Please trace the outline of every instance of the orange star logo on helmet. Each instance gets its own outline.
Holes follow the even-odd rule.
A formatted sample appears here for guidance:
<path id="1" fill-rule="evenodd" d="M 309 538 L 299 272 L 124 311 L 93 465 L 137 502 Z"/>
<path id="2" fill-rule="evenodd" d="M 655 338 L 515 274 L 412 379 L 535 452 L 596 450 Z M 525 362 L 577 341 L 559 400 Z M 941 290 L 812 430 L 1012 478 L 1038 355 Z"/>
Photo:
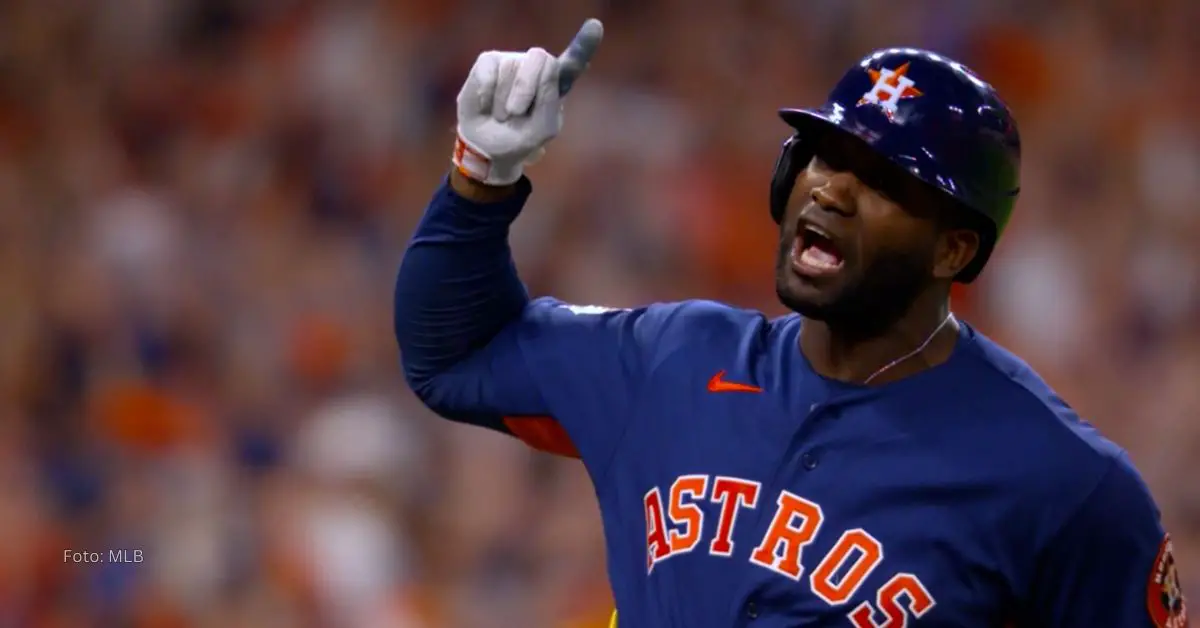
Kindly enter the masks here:
<path id="1" fill-rule="evenodd" d="M 872 88 L 865 93 L 858 102 L 857 105 L 871 104 L 879 106 L 890 119 L 894 116 L 901 100 L 919 97 L 924 94 L 916 87 L 915 81 L 907 76 L 910 64 L 906 62 L 895 69 L 882 68 L 878 70 L 871 68 L 866 69 L 873 83 Z"/>

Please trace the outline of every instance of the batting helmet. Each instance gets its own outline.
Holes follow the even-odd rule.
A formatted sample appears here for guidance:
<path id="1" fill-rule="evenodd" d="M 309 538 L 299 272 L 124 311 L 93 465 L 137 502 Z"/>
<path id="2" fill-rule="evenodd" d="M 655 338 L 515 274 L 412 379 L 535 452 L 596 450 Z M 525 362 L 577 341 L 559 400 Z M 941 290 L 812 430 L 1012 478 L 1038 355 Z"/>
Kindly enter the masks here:
<path id="1" fill-rule="evenodd" d="M 794 129 L 794 135 L 784 143 L 771 183 L 770 202 L 772 217 L 780 223 L 797 174 L 812 160 L 816 138 L 825 133 L 842 133 L 859 139 L 893 163 L 952 199 L 965 210 L 964 221 L 981 235 L 981 247 L 974 260 L 954 278 L 968 284 L 980 273 L 1011 215 L 1019 190 L 1020 140 L 1014 117 L 993 88 L 960 63 L 928 51 L 910 48 L 895 48 L 875 51 L 846 73 L 835 87 L 824 105 L 815 109 L 781 109 L 778 114 Z"/>

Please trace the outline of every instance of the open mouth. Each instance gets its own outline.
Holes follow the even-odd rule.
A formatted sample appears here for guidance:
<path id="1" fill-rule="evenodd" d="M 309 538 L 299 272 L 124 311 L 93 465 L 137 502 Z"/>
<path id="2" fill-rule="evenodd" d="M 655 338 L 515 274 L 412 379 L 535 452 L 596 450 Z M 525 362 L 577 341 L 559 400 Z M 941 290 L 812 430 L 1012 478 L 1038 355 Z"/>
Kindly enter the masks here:
<path id="1" fill-rule="evenodd" d="M 818 227 L 811 225 L 804 225 L 797 237 L 792 256 L 794 269 L 799 273 L 806 276 L 815 277 L 835 275 L 843 266 L 844 258 L 842 253 L 835 244 L 831 235 Z"/>

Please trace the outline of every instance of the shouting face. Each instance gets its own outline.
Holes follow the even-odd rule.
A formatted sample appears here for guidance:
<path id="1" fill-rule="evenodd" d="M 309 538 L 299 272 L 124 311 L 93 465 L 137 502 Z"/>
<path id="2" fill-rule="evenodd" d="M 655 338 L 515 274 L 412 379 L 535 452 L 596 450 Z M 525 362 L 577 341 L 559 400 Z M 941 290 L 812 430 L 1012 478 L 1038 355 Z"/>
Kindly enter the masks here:
<path id="1" fill-rule="evenodd" d="M 776 291 L 783 304 L 805 317 L 848 328 L 865 335 L 877 335 L 904 314 L 921 293 L 940 281 L 947 284 L 972 258 L 980 245 L 978 235 L 969 229 L 953 228 L 955 214 L 960 215 L 949 196 L 928 186 L 879 155 L 859 139 L 840 133 L 827 133 L 816 141 L 814 158 L 797 175 L 781 224 L 776 273 Z"/>

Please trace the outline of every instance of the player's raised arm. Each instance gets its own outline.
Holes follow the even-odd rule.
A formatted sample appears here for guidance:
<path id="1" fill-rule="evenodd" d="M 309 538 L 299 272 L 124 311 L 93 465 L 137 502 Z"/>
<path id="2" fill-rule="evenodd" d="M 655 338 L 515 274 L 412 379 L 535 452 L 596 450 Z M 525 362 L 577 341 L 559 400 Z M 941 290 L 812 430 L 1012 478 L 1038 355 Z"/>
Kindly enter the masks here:
<path id="1" fill-rule="evenodd" d="M 1128 459 L 1121 455 L 1061 530 L 1046 544 L 1039 559 L 1039 570 L 1029 589 L 1030 600 L 1026 616 L 1020 625 L 1072 628 L 1184 628 L 1188 625 L 1187 610 L 1169 539 L 1159 519 L 1159 512 L 1147 488 Z"/>
<path id="2" fill-rule="evenodd" d="M 576 308 L 548 299 L 531 300 L 516 272 L 507 239 L 510 224 L 518 216 L 532 188 L 522 168 L 540 156 L 562 127 L 562 96 L 586 66 L 601 37 L 600 23 L 592 20 L 585 24 L 567 52 L 556 58 L 538 47 L 525 52 L 486 52 L 479 56 L 458 97 L 458 137 L 453 155 L 454 170 L 434 196 L 407 249 L 398 274 L 395 292 L 394 326 L 407 382 L 421 399 L 441 416 L 514 434 L 543 449 L 604 461 L 620 435 L 626 405 L 647 362 L 644 338 L 652 335 L 668 307 L 609 311 Z"/>

